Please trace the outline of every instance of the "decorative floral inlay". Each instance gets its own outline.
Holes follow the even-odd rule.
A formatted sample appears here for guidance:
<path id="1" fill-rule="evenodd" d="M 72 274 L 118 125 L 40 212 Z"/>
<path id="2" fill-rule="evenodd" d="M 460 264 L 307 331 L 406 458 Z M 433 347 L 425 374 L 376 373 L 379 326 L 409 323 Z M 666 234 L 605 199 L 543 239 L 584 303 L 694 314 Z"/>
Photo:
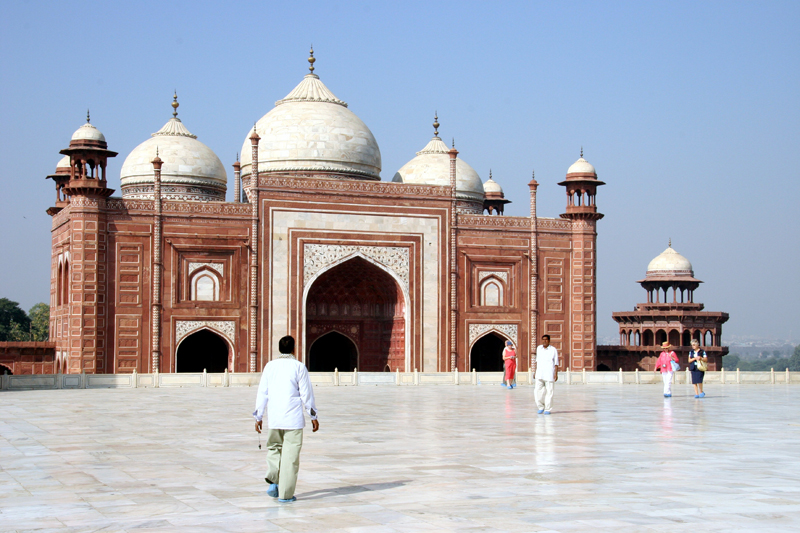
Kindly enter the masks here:
<path id="1" fill-rule="evenodd" d="M 306 243 L 304 247 L 304 286 L 308 284 L 311 278 L 324 267 L 350 255 L 362 255 L 386 267 L 396 274 L 402 281 L 404 288 L 408 291 L 409 279 L 409 249 L 404 247 L 364 246 L 340 245 L 312 244 Z"/>
<path id="2" fill-rule="evenodd" d="M 189 262 L 189 274 L 202 267 L 207 267 L 212 269 L 218 272 L 220 276 L 224 276 L 224 264 L 216 263 L 194 262 Z"/>
<path id="3" fill-rule="evenodd" d="M 226 337 L 232 344 L 235 344 L 235 321 L 182 321 L 176 321 L 176 338 L 178 343 L 188 335 L 203 328 L 210 328 Z"/>
<path id="4" fill-rule="evenodd" d="M 469 324 L 469 343 L 470 345 L 479 337 L 485 333 L 494 330 L 510 338 L 516 346 L 517 342 L 518 326 L 515 324 Z"/>
<path id="5" fill-rule="evenodd" d="M 493 275 L 501 279 L 506 283 L 508 283 L 508 273 L 505 271 L 483 271 L 479 273 L 479 282 L 483 281 L 486 278 Z"/>

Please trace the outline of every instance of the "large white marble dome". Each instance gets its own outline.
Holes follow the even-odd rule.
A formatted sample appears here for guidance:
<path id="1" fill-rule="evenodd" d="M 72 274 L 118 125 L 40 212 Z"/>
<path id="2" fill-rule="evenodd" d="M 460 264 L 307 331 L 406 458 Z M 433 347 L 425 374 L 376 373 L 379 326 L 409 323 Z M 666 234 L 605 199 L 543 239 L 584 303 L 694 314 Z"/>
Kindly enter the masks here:
<path id="1" fill-rule="evenodd" d="M 394 176 L 392 181 L 399 183 L 450 186 L 450 163 L 449 148 L 436 134 L 427 145 L 411 160 L 400 168 Z M 483 202 L 485 197 L 483 183 L 477 172 L 461 158 L 456 158 L 456 195 L 457 199 L 474 205 L 472 211 L 482 214 Z"/>
<path id="2" fill-rule="evenodd" d="M 318 178 L 320 174 L 342 174 L 352 178 L 380 180 L 381 156 L 377 142 L 369 128 L 348 108 L 346 103 L 336 98 L 312 71 L 283 99 L 278 101 L 273 109 L 256 122 L 255 128 L 260 138 L 258 149 L 258 172 L 292 172 L 311 174 Z M 251 174 L 252 160 L 251 129 L 245 138 L 241 153 L 241 176 L 246 176 Z"/>
<path id="3" fill-rule="evenodd" d="M 151 138 L 138 145 L 127 157 L 122 165 L 121 174 L 122 196 L 129 199 L 153 199 L 154 170 L 152 162 L 157 152 L 163 162 L 161 172 L 162 198 L 172 200 L 205 201 L 224 201 L 227 187 L 227 176 L 223 164 L 214 152 L 187 129 L 175 115 L 158 131 L 152 134 Z"/>

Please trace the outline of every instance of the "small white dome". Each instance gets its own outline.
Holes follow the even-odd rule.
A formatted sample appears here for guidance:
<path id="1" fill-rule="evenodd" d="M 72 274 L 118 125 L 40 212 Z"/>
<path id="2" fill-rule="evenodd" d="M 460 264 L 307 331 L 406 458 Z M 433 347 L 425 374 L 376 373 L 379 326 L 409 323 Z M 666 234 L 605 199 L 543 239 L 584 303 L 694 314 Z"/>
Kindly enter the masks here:
<path id="1" fill-rule="evenodd" d="M 369 179 L 380 180 L 381 156 L 377 142 L 368 127 L 320 81 L 317 75 L 312 73 L 305 76 L 301 83 L 256 123 L 255 129 L 259 136 L 258 159 L 259 172 L 338 172 L 357 175 Z M 251 174 L 252 160 L 252 146 L 249 138 L 252 129 L 245 138 L 241 153 L 241 176 Z"/>
<path id="2" fill-rule="evenodd" d="M 496 193 L 503 194 L 503 190 L 501 186 L 492 179 L 490 170 L 490 176 L 488 180 L 483 184 L 483 188 L 486 193 Z"/>
<path id="3" fill-rule="evenodd" d="M 673 249 L 670 245 L 667 249 L 651 261 L 647 268 L 647 274 L 657 274 L 680 273 L 687 272 L 693 276 L 693 269 L 691 263 L 684 257 Z"/>
<path id="4" fill-rule="evenodd" d="M 70 156 L 63 156 L 56 166 L 56 169 L 64 168 L 68 169 L 71 167 L 71 163 Z"/>
<path id="5" fill-rule="evenodd" d="M 180 186 L 189 192 L 180 197 L 192 200 L 223 200 L 227 186 L 227 176 L 223 164 L 213 151 L 190 133 L 178 118 L 174 116 L 157 132 L 152 134 L 151 138 L 138 145 L 125 159 L 120 174 L 124 197 L 152 197 L 152 189 L 148 194 L 145 190 L 154 183 L 154 171 L 152 161 L 157 153 L 163 161 L 161 172 L 162 186 Z M 132 187 L 145 186 L 134 193 Z"/>
<path id="6" fill-rule="evenodd" d="M 88 121 L 75 131 L 71 138 L 72 141 L 87 140 L 106 142 L 104 135 Z"/>
<path id="7" fill-rule="evenodd" d="M 392 181 L 400 183 L 448 186 L 450 185 L 450 160 L 449 151 L 446 144 L 436 135 L 416 156 L 397 171 Z M 460 199 L 475 202 L 483 202 L 485 196 L 483 183 L 477 172 L 463 160 L 457 157 L 456 162 L 456 196 Z"/>
<path id="8" fill-rule="evenodd" d="M 581 153 L 581 157 L 574 163 L 568 168 L 567 174 L 578 173 L 588 173 L 596 175 L 596 172 L 594 167 L 584 159 Z"/>

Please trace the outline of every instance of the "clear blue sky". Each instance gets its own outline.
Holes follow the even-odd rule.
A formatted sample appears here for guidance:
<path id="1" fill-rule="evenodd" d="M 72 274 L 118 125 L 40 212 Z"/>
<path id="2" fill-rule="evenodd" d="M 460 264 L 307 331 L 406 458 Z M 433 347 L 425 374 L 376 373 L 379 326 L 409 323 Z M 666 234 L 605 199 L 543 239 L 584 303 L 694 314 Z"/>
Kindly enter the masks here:
<path id="1" fill-rule="evenodd" d="M 506 214 L 528 216 L 528 182 L 533 168 L 540 183 L 539 215 L 553 217 L 563 212 L 567 196 L 558 184 L 582 147 L 604 182 L 596 202 L 606 216 L 599 224 L 598 320 L 600 337 L 617 337 L 611 311 L 628 310 L 645 295 L 635 282 L 672 237 L 673 247 L 693 263 L 696 276 L 706 282 L 695 295 L 708 309 L 732 314 L 722 339 L 743 336 L 800 340 L 800 227 L 797 210 L 800 199 L 800 2 L 346 2 L 169 2 L 5 2 L 0 10 L 0 208 L 0 296 L 18 300 L 26 309 L 49 296 L 50 218 L 44 212 L 54 201 L 53 183 L 46 180 L 90 107 L 93 121 L 119 155 L 110 165 L 111 186 L 119 188 L 119 170 L 126 155 L 169 119 L 172 91 L 177 88 L 184 124 L 219 155 L 228 170 L 254 121 L 270 110 L 306 74 L 308 45 L 314 43 L 320 79 L 372 129 L 382 151 L 384 181 L 429 141 L 433 111 L 438 110 L 443 138 L 455 137 L 461 156 L 486 180 L 490 168 L 512 202 Z"/>

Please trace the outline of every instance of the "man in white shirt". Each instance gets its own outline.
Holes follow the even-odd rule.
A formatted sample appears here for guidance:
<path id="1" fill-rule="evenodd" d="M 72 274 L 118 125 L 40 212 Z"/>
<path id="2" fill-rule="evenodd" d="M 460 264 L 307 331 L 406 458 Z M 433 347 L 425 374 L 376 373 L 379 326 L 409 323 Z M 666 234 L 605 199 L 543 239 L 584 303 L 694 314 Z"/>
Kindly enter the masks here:
<path id="1" fill-rule="evenodd" d="M 294 356 L 295 342 L 293 337 L 285 336 L 278 341 L 281 356 L 265 365 L 257 394 L 254 416 L 256 421 L 255 430 L 261 434 L 263 416 L 266 408 L 268 421 L 267 444 L 267 473 L 265 479 L 270 486 L 267 492 L 269 496 L 279 498 L 279 502 L 286 503 L 297 500 L 294 495 L 299 467 L 299 456 L 302 445 L 305 422 L 303 407 L 309 415 L 312 422 L 312 432 L 316 432 L 319 428 L 313 391 L 307 370 Z"/>
<path id="2" fill-rule="evenodd" d="M 558 363 L 559 365 L 558 353 L 555 347 L 550 345 L 550 335 L 542 335 L 542 344 L 537 347 L 536 356 L 535 389 L 535 398 L 538 410 L 538 414 L 544 414 L 549 415 L 551 411 L 554 388 L 554 383 L 558 378 Z"/>

